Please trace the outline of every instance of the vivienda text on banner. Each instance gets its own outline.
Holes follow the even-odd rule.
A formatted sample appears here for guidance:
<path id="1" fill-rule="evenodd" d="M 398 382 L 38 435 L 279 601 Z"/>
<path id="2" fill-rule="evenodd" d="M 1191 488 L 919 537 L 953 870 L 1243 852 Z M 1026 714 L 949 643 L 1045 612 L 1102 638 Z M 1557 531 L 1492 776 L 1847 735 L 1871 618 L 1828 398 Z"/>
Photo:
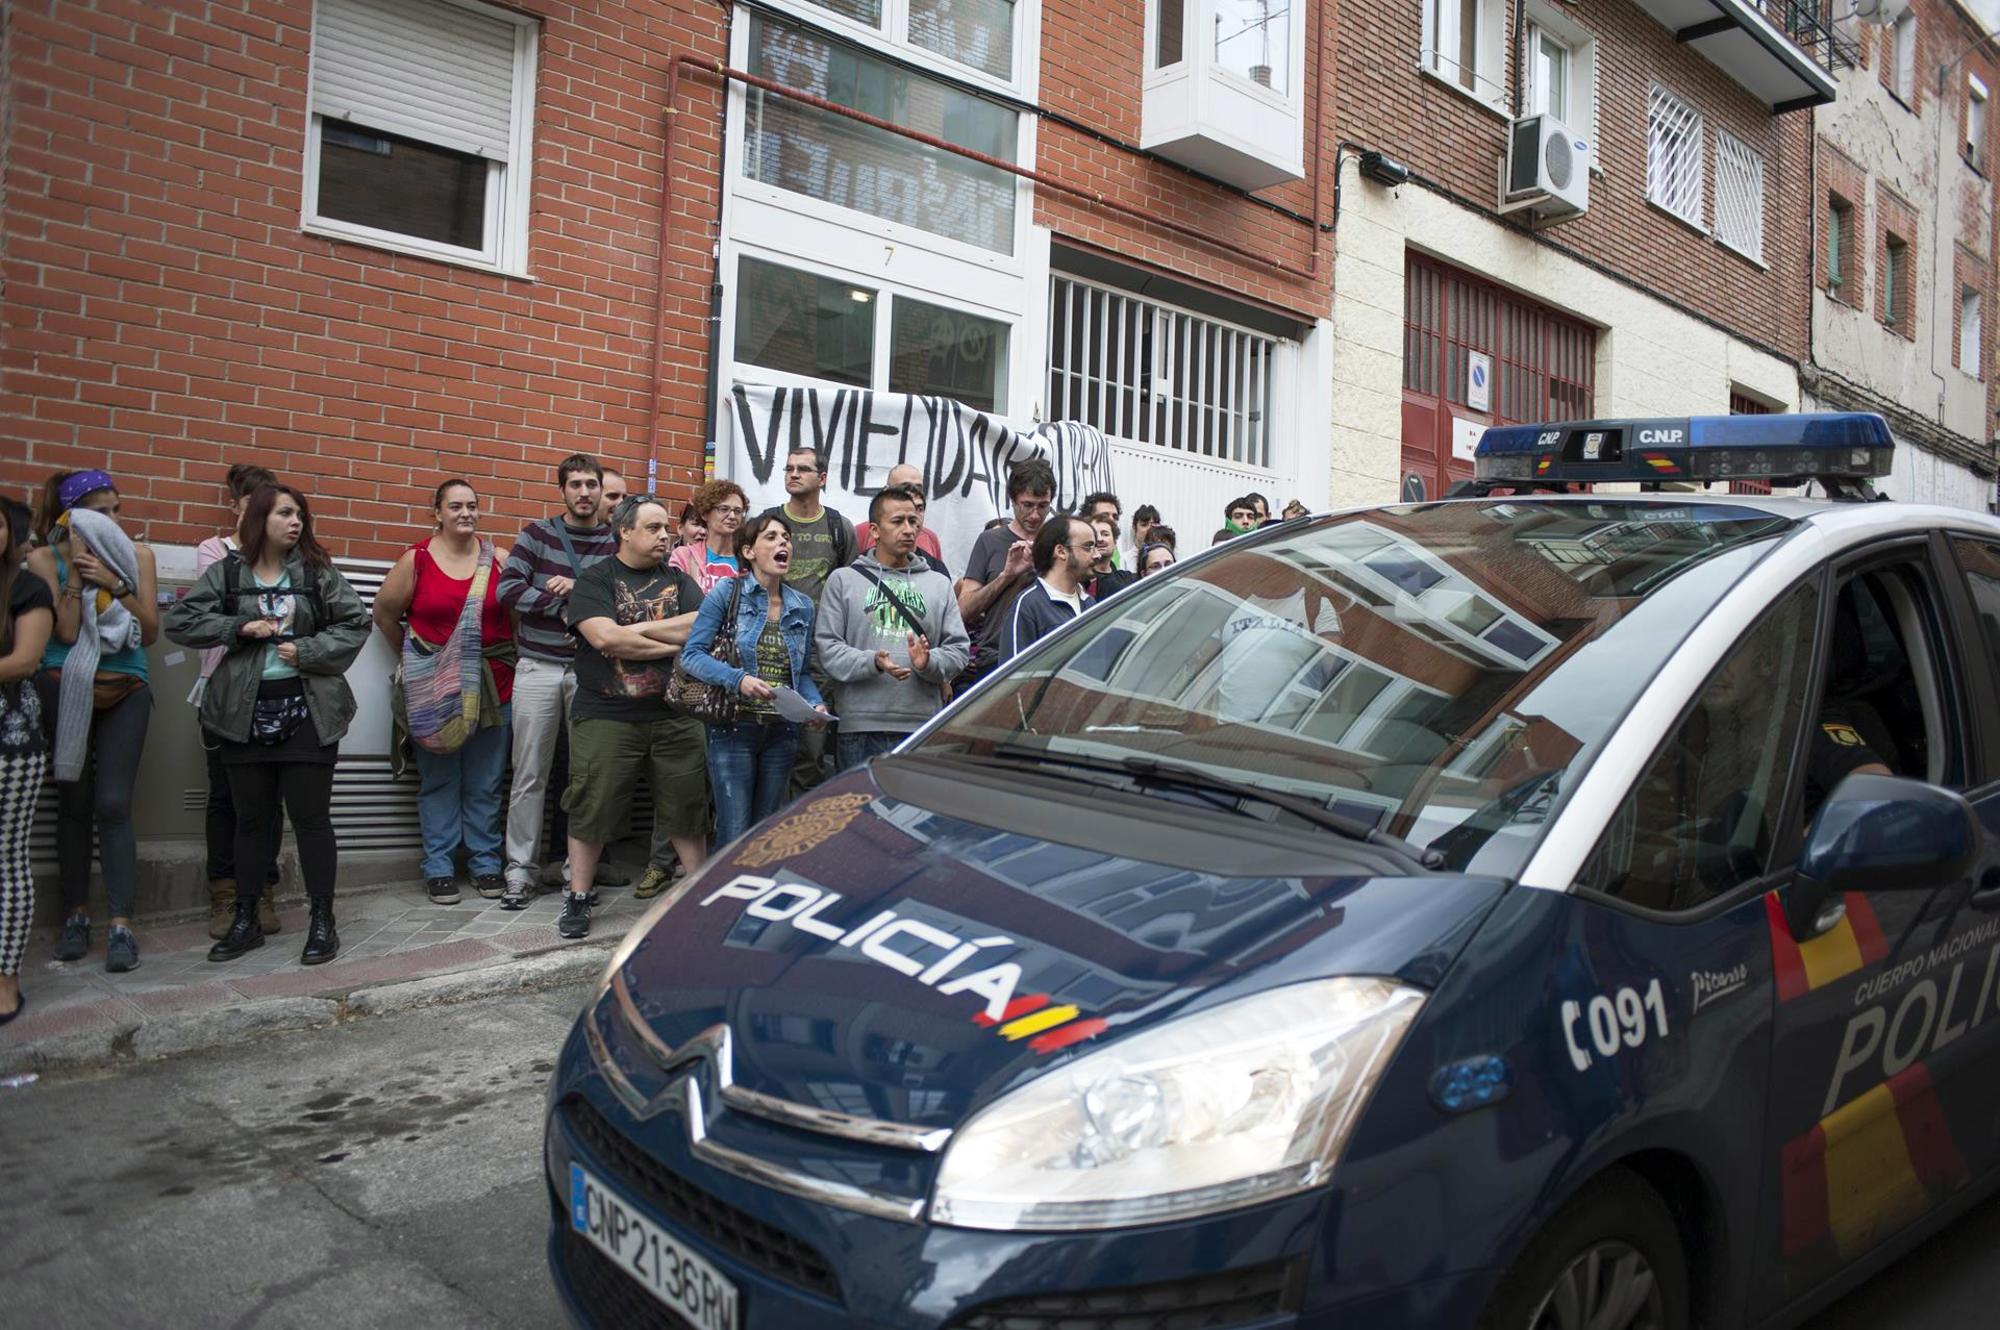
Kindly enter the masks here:
<path id="1" fill-rule="evenodd" d="M 1111 449 L 1099 429 L 1072 421 L 1023 426 L 945 398 L 848 389 L 780 387 L 733 384 L 734 412 L 724 475 L 744 487 L 753 513 L 785 502 L 783 462 L 790 449 L 811 447 L 823 453 L 828 471 L 822 500 L 857 524 L 867 521 L 869 504 L 893 467 L 906 462 L 922 470 L 927 501 L 926 525 L 937 534 L 952 570 L 963 570 L 973 544 L 989 520 L 1010 514 L 1005 488 L 1009 468 L 1023 460 L 1038 459 L 1049 463 L 1057 479 L 1056 508 L 1073 512 L 1090 492 L 1113 490 Z"/>

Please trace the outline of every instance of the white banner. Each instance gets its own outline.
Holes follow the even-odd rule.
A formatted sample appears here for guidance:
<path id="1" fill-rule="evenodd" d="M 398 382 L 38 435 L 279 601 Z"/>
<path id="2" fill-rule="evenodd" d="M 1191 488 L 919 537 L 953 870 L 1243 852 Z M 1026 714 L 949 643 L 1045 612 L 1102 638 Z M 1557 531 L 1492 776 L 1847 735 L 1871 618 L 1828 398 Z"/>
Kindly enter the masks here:
<path id="1" fill-rule="evenodd" d="M 858 525 L 867 520 L 870 500 L 884 486 L 889 469 L 906 462 L 922 469 L 927 500 L 926 526 L 937 534 L 947 563 L 955 575 L 962 573 L 974 542 L 991 519 L 1012 513 L 1005 499 L 1009 467 L 1034 457 L 1047 462 L 1056 474 L 1056 508 L 1073 512 L 1092 491 L 1113 491 L 1111 449 L 1097 428 L 1066 421 L 1026 427 L 973 409 L 950 399 L 849 389 L 784 388 L 738 384 L 733 387 L 735 413 L 725 460 L 717 472 L 744 487 L 753 514 L 784 502 L 783 465 L 788 449 L 812 447 L 826 456 L 827 472 L 823 501 Z"/>

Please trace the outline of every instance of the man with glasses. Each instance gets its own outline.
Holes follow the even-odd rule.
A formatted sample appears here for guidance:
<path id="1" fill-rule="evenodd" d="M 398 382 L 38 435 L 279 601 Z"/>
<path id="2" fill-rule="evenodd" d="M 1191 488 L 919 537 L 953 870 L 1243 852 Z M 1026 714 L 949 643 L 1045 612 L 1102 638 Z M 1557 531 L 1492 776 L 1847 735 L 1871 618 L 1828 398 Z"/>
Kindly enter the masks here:
<path id="1" fill-rule="evenodd" d="M 1086 610 L 1093 603 L 1083 586 L 1097 555 L 1097 528 L 1089 521 L 1058 514 L 1046 519 L 1033 542 L 1031 558 L 1037 578 L 1023 589 L 1004 613 L 998 646 L 998 659 L 1004 661 Z"/>
<path id="2" fill-rule="evenodd" d="M 850 565 L 856 554 L 856 530 L 844 515 L 822 504 L 822 494 L 826 478 L 824 458 L 813 448 L 794 448 L 788 453 L 784 469 L 787 502 L 766 514 L 780 520 L 791 533 L 791 559 L 784 577 L 785 584 L 807 594 L 817 607 L 829 577 L 835 570 Z M 793 796 L 805 793 L 833 773 L 831 732 L 835 725 L 801 726 L 792 782 Z M 814 683 L 825 697 L 828 682 L 816 658 L 809 666 Z"/>
<path id="3" fill-rule="evenodd" d="M 934 570 L 949 577 L 937 535 L 925 525 L 926 501 L 923 492 L 922 469 L 911 463 L 898 463 L 888 473 L 883 489 L 900 488 L 910 491 L 915 505 L 918 525 L 916 556 Z M 867 554 L 875 547 L 879 534 L 873 521 L 859 525 L 857 529 L 857 554 Z"/>
<path id="4" fill-rule="evenodd" d="M 1033 549 L 1052 508 L 1057 481 L 1048 463 L 1034 459 L 1015 465 L 1009 472 L 1006 492 L 1013 513 L 1010 522 L 984 531 L 974 545 L 964 575 L 955 586 L 964 623 L 975 639 L 973 658 L 960 687 L 969 686 L 997 661 L 1003 615 L 993 612 L 1003 607 L 1007 598 L 1033 577 Z"/>

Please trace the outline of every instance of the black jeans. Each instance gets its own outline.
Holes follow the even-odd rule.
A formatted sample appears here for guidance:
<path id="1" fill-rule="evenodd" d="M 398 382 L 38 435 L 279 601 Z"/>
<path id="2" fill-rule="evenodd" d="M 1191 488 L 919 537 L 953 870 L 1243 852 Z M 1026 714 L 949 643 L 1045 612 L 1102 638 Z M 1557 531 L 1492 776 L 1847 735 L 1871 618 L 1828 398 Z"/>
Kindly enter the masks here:
<path id="1" fill-rule="evenodd" d="M 299 762 L 230 763 L 226 770 L 237 814 L 235 848 L 239 902 L 256 900 L 275 862 L 269 829 L 278 822 L 281 807 L 289 815 L 308 894 L 314 901 L 331 901 L 337 872 L 337 847 L 330 815 L 331 793 L 335 768 L 331 763 Z"/>
<path id="2" fill-rule="evenodd" d="M 134 913 L 136 897 L 136 835 L 132 820 L 133 800 L 153 701 L 149 687 L 141 686 L 113 707 L 93 713 L 84 768 L 75 782 L 58 782 L 58 875 L 65 914 L 87 909 L 94 835 L 111 918 L 130 918 Z M 54 731 L 58 689 L 43 673 L 37 676 L 51 735 Z"/>
<path id="3" fill-rule="evenodd" d="M 220 741 L 204 733 L 203 739 L 207 762 L 208 794 L 205 813 L 206 875 L 209 881 L 236 879 L 236 839 L 238 818 L 226 769 L 220 759 Z M 283 816 L 279 814 L 273 818 L 270 827 L 269 870 L 265 879 L 267 887 L 274 889 L 280 881 L 279 862 L 284 832 Z"/>

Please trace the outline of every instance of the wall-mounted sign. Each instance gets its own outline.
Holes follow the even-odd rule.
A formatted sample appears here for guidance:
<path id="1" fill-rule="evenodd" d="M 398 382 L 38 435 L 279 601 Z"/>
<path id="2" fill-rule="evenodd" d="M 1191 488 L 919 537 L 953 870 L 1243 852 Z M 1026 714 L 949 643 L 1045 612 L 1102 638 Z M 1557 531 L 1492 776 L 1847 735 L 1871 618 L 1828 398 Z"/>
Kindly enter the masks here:
<path id="1" fill-rule="evenodd" d="M 1484 353 L 1467 351 L 1466 355 L 1467 367 L 1466 402 L 1471 409 L 1483 412 L 1491 412 L 1492 388 L 1492 365 L 1490 356 Z"/>
<path id="2" fill-rule="evenodd" d="M 1487 426 L 1480 422 L 1467 420 L 1452 416 L 1451 452 L 1454 459 L 1469 463 L 1475 461 L 1475 450 Z"/>

